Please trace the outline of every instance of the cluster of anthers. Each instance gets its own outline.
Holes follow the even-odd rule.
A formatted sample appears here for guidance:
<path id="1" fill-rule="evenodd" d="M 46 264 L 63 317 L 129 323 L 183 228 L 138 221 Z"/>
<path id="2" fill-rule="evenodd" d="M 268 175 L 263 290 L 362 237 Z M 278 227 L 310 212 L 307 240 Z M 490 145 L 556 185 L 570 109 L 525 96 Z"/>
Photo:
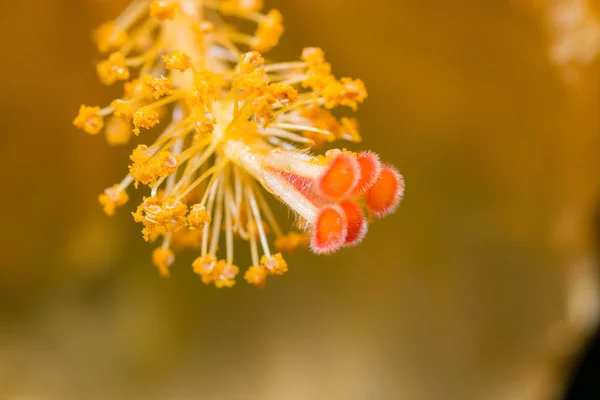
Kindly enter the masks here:
<path id="1" fill-rule="evenodd" d="M 107 85 L 124 81 L 124 95 L 104 108 L 82 105 L 74 124 L 93 136 L 103 130 L 109 145 L 128 144 L 132 133 L 138 135 L 166 120 L 166 126 L 151 145 L 139 145 L 133 151 L 128 175 L 119 183 L 105 190 L 98 198 L 107 215 L 111 215 L 128 201 L 127 188 L 141 184 L 149 187 L 149 194 L 132 215 L 143 226 L 142 233 L 146 241 L 163 243 L 153 251 L 153 262 L 165 277 L 175 259 L 174 250 L 190 247 L 200 252 L 192 267 L 204 282 L 219 287 L 232 287 L 239 270 L 234 264 L 234 243 L 236 238 L 248 241 L 252 264 L 243 277 L 252 285 L 263 288 L 269 275 L 282 275 L 288 269 L 282 254 L 271 251 L 268 236 L 275 235 L 274 248 L 288 253 L 303 245 L 318 254 L 332 253 L 343 247 L 356 245 L 366 233 L 368 220 L 385 216 L 394 211 L 402 196 L 404 184 L 401 176 L 394 167 L 382 164 L 375 153 L 332 149 L 319 156 L 309 152 L 335 140 L 360 141 L 356 120 L 336 117 L 329 110 L 342 105 L 354 110 L 368 96 L 362 81 L 349 78 L 336 79 L 320 48 L 305 48 L 298 62 L 267 63 L 261 54 L 276 46 L 283 31 L 282 18 L 277 10 L 261 13 L 261 0 L 136 0 L 115 20 L 102 25 L 94 34 L 98 49 L 108 57 L 96 65 L 99 77 Z M 283 234 L 264 196 L 265 190 L 294 211 L 296 231 Z M 244 19 L 258 25 L 253 35 L 237 31 L 222 19 Z M 224 245 L 223 258 L 218 257 L 220 243 Z"/>

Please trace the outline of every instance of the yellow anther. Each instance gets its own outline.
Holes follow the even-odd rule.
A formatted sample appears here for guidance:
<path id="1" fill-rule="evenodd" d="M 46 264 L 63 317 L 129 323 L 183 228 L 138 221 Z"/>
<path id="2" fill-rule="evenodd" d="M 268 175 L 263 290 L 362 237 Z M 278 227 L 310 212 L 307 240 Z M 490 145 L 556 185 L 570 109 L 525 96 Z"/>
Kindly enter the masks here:
<path id="1" fill-rule="evenodd" d="M 134 111 L 132 106 L 129 102 L 119 99 L 112 101 L 111 106 L 114 110 L 114 115 L 119 118 L 129 121 L 133 118 Z"/>
<path id="2" fill-rule="evenodd" d="M 133 120 L 135 128 L 134 130 L 134 134 L 139 135 L 140 130 L 138 129 L 141 128 L 150 129 L 160 122 L 158 118 L 159 118 L 159 113 L 154 109 L 147 106 L 146 107 L 142 107 L 135 112 L 133 116 Z"/>
<path id="3" fill-rule="evenodd" d="M 282 16 L 278 10 L 273 9 L 260 21 L 251 46 L 253 50 L 264 52 L 268 51 L 277 45 L 284 29 L 282 21 Z"/>
<path id="4" fill-rule="evenodd" d="M 195 74 L 191 97 L 190 96 L 189 101 L 192 105 L 201 106 L 206 106 L 214 99 L 221 97 L 221 90 L 228 85 L 221 75 L 208 71 L 203 71 Z"/>
<path id="5" fill-rule="evenodd" d="M 282 257 L 281 253 L 277 253 L 270 256 L 264 255 L 260 261 L 260 265 L 265 268 L 268 274 L 273 275 L 281 275 L 288 271 L 287 263 Z"/>
<path id="6" fill-rule="evenodd" d="M 187 218 L 188 220 L 189 229 L 193 230 L 211 222 L 211 217 L 204 206 L 199 204 L 194 204 L 191 208 Z"/>
<path id="7" fill-rule="evenodd" d="M 355 110 L 357 109 L 359 103 L 362 103 L 367 96 L 366 88 L 363 82 L 359 79 L 354 80 L 350 78 L 343 78 L 339 81 L 330 81 L 324 88 L 322 94 L 325 101 L 325 107 L 330 108 L 330 109 L 340 105 L 347 106 Z"/>
<path id="8" fill-rule="evenodd" d="M 198 106 L 193 109 L 193 114 L 194 122 L 197 128 L 200 135 L 207 135 L 213 132 L 216 119 L 212 113 L 208 112 L 205 106 Z"/>
<path id="9" fill-rule="evenodd" d="M 268 89 L 268 78 L 264 68 L 264 60 L 259 52 L 254 51 L 243 54 L 240 58 L 233 84 L 234 87 L 241 91 L 238 95 L 241 100 L 254 101 L 264 96 L 270 96 L 272 99 L 261 99 L 262 103 L 266 103 L 270 106 L 275 102 L 275 98 L 271 94 Z M 255 103 L 254 105 L 255 109 L 261 109 Z"/>
<path id="10" fill-rule="evenodd" d="M 273 106 L 276 101 L 275 97 L 268 93 L 266 94 L 257 98 L 253 100 L 252 104 L 252 108 L 254 112 L 256 123 L 261 127 L 266 127 L 270 123 L 271 123 L 274 117 Z"/>
<path id="11" fill-rule="evenodd" d="M 335 79 L 331 74 L 331 65 L 325 61 L 324 52 L 319 48 L 305 48 L 302 53 L 301 59 L 307 63 L 307 77 L 302 84 L 305 88 L 311 88 L 313 91 L 318 92 L 324 89 L 325 87 L 333 82 L 336 83 Z"/>
<path id="12" fill-rule="evenodd" d="M 158 178 L 170 175 L 177 170 L 178 162 L 177 157 L 173 155 L 168 151 L 163 151 L 155 155 L 151 154 L 147 146 L 143 145 L 139 145 L 133 152 L 130 157 L 133 163 L 129 168 L 131 176 L 138 182 L 151 186 L 155 183 Z"/>
<path id="13" fill-rule="evenodd" d="M 207 277 L 209 280 L 212 275 L 216 265 L 218 261 L 216 257 L 212 254 L 209 254 L 196 258 L 192 264 L 193 270 L 196 274 L 200 275 L 203 279 Z M 207 282 L 210 283 L 210 280 Z"/>
<path id="14" fill-rule="evenodd" d="M 132 215 L 135 221 L 143 224 L 142 234 L 146 241 L 153 241 L 160 236 L 168 232 L 176 232 L 186 227 L 186 220 L 187 206 L 181 201 L 175 201 L 172 199 L 167 199 L 163 200 L 158 197 L 146 197 L 142 203 Z"/>
<path id="15" fill-rule="evenodd" d="M 301 60 L 306 62 L 309 67 L 315 66 L 325 62 L 325 57 L 324 53 L 322 49 L 317 47 L 309 47 L 302 50 Z"/>
<path id="16" fill-rule="evenodd" d="M 108 59 L 97 64 L 97 72 L 100 79 L 105 85 L 110 85 L 119 80 L 128 80 L 130 77 L 130 73 L 125 63 L 125 58 L 120 52 L 115 52 L 110 55 Z"/>
<path id="17" fill-rule="evenodd" d="M 94 135 L 100 132 L 104 126 L 103 118 L 100 114 L 101 109 L 98 107 L 96 107 L 81 105 L 79 112 L 73 122 L 75 126 L 83 130 L 90 135 Z"/>
<path id="18" fill-rule="evenodd" d="M 144 97 L 149 96 L 149 94 L 143 83 L 141 79 L 134 79 L 124 84 L 124 98 L 128 100 L 133 99 L 140 97 Z"/>
<path id="19" fill-rule="evenodd" d="M 152 262 L 158 269 L 161 277 L 169 277 L 169 268 L 175 260 L 175 256 L 172 250 L 165 248 L 159 247 L 154 250 L 152 254 Z"/>
<path id="20" fill-rule="evenodd" d="M 250 284 L 257 287 L 262 289 L 266 286 L 267 272 L 265 268 L 261 266 L 251 266 L 244 275 L 244 279 Z"/>
<path id="21" fill-rule="evenodd" d="M 232 288 L 235 284 L 235 279 L 239 271 L 238 267 L 223 260 L 218 261 L 213 271 L 213 279 L 214 283 L 217 288 Z"/>
<path id="22" fill-rule="evenodd" d="M 104 212 L 109 216 L 114 215 L 115 209 L 127 203 L 128 199 L 128 196 L 125 190 L 121 189 L 119 185 L 117 184 L 113 186 L 106 189 L 103 193 L 99 195 L 98 199 L 103 208 Z"/>
<path id="23" fill-rule="evenodd" d="M 269 85 L 269 89 L 272 95 L 278 100 L 281 105 L 290 105 L 296 102 L 298 98 L 298 94 L 296 90 L 291 86 L 286 84 L 280 83 L 276 83 Z"/>
<path id="24" fill-rule="evenodd" d="M 240 62 L 239 62 L 238 66 L 240 73 L 245 74 L 251 73 L 257 68 L 264 65 L 264 59 L 259 52 L 255 51 L 251 51 L 243 54 L 240 58 Z"/>
<path id="25" fill-rule="evenodd" d="M 175 51 L 168 55 L 162 56 L 163 61 L 165 65 L 168 70 L 178 70 L 181 72 L 187 71 L 186 70 L 191 67 L 191 59 L 189 55 L 180 51 Z"/>
<path id="26" fill-rule="evenodd" d="M 144 86 L 152 95 L 156 100 L 163 96 L 169 93 L 173 85 L 172 81 L 168 78 L 162 76 L 160 77 L 155 77 L 151 75 L 143 75 L 142 82 Z"/>

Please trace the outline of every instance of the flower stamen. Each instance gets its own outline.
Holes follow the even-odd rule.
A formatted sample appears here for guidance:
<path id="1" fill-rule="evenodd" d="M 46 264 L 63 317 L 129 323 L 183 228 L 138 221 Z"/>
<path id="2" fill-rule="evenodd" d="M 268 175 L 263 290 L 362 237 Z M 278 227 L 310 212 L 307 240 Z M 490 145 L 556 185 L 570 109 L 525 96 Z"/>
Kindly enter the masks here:
<path id="1" fill-rule="evenodd" d="M 123 95 L 104 107 L 82 105 L 72 124 L 93 136 L 103 131 L 110 145 L 123 145 L 144 129 L 143 141 L 132 152 L 129 173 L 121 182 L 106 189 L 98 198 L 106 214 L 112 215 L 129 200 L 127 189 L 147 186 L 147 195 L 132 214 L 135 221 L 141 223 L 144 241 L 163 241 L 151 254 L 161 276 L 167 276 L 175 259 L 175 250 L 188 247 L 200 253 L 191 266 L 204 283 L 220 287 L 233 287 L 239 269 L 234 263 L 237 239 L 248 241 L 252 265 L 245 271 L 244 280 L 257 287 L 265 287 L 267 278 L 285 273 L 289 266 L 279 253 L 272 253 L 269 241 L 274 239 L 277 251 L 291 253 L 300 248 L 309 248 L 316 254 L 330 254 L 345 246 L 354 246 L 362 240 L 367 230 L 367 214 L 382 217 L 394 211 L 403 196 L 404 180 L 392 166 L 383 166 L 375 153 L 333 148 L 322 155 L 315 153 L 321 146 L 340 140 L 361 142 L 356 119 L 336 117 L 332 109 L 341 106 L 355 110 L 368 95 L 361 79 L 335 78 L 321 48 L 305 48 L 298 60 L 271 63 L 262 54 L 277 45 L 284 30 L 281 15 L 277 10 L 262 11 L 262 0 L 135 0 L 118 18 L 100 27 L 94 36 L 99 50 L 109 55 L 96 66 L 101 81 L 108 85 L 124 80 Z M 269 193 L 292 212 L 296 231 L 285 233 L 263 193 Z M 256 25 L 254 31 L 237 30 L 218 19 L 219 13 L 229 19 L 240 18 Z"/>

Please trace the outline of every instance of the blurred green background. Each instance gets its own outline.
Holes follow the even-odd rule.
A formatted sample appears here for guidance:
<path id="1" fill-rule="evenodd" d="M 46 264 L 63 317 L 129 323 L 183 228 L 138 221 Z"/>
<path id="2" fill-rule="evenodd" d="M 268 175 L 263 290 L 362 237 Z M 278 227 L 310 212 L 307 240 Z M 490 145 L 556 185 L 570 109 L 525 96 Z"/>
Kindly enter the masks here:
<path id="1" fill-rule="evenodd" d="M 126 0 L 4 0 L 0 17 L 0 129 L 0 244 L 0 399 L 550 399 L 559 396 L 575 354 L 597 321 L 597 253 L 595 231 L 599 204 L 599 81 L 600 26 L 598 2 L 582 0 L 457 0 L 343 0 L 267 1 L 267 6 L 282 10 L 287 31 L 272 58 L 294 60 L 305 46 L 322 46 L 338 75 L 363 78 L 370 96 L 358 114 L 366 148 L 372 148 L 404 174 L 407 182 L 406 198 L 395 215 L 373 224 L 362 246 L 322 258 L 303 252 L 290 259 L 290 271 L 261 292 L 240 281 L 232 291 L 205 287 L 191 270 L 192 252 L 179 256 L 169 279 L 160 279 L 150 260 L 151 245 L 145 244 L 129 213 L 132 203 L 111 219 L 103 215 L 96 195 L 125 175 L 130 148 L 109 148 L 102 139 L 76 131 L 71 122 L 80 104 L 105 104 L 114 97 L 112 90 L 99 85 L 93 65 L 99 58 L 90 39 L 92 28 L 119 14 Z"/>

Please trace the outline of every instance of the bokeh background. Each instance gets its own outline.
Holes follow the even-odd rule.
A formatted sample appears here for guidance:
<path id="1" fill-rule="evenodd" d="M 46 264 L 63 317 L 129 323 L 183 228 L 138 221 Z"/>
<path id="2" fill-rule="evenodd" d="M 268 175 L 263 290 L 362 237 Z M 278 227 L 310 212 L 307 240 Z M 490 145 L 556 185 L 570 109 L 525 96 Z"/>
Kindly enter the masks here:
<path id="1" fill-rule="evenodd" d="M 101 139 L 76 131 L 71 122 L 80 104 L 106 104 L 114 94 L 99 84 L 93 69 L 98 57 L 90 38 L 91 29 L 118 14 L 126 0 L 3 0 L 0 6 L 0 251 L 0 399 L 558 399 L 579 352 L 597 321 L 599 178 L 599 103 L 600 3 L 589 0 L 430 0 L 269 0 L 266 7 L 279 7 L 286 20 L 286 34 L 272 58 L 293 59 L 306 46 L 322 46 L 338 75 L 360 77 L 366 82 L 370 96 L 359 113 L 365 148 L 372 148 L 401 171 L 408 182 L 405 200 L 395 215 L 373 224 L 362 245 L 325 258 L 302 252 L 290 260 L 290 272 L 261 291 L 240 283 L 231 291 L 205 287 L 189 268 L 193 253 L 180 256 L 169 279 L 160 279 L 150 260 L 151 245 L 145 244 L 129 213 L 132 204 L 112 218 L 105 217 L 97 204 L 96 195 L 125 174 L 130 148 L 109 148 Z"/>

